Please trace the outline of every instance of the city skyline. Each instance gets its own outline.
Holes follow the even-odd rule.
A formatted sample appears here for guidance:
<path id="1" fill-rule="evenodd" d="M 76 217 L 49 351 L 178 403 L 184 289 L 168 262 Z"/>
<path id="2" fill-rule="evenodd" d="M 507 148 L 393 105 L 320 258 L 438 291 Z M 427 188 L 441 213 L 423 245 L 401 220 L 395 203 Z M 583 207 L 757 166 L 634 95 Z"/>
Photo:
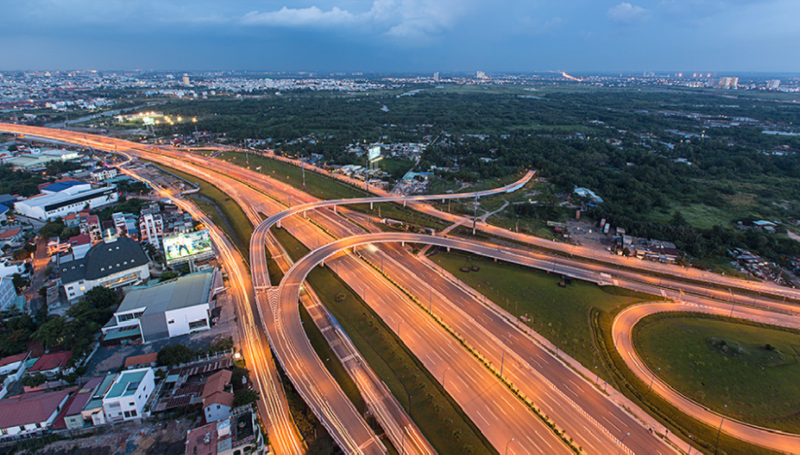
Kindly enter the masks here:
<path id="1" fill-rule="evenodd" d="M 0 42 L 7 51 L 0 70 L 96 69 L 101 70 L 192 70 L 441 72 L 466 71 L 521 72 L 555 70 L 584 72 L 696 71 L 711 72 L 800 72 L 800 64 L 788 58 L 800 33 L 792 23 L 800 14 L 800 5 L 792 1 L 710 0 L 528 2 L 505 1 L 489 5 L 478 2 L 377 0 L 373 2 L 319 1 L 292 3 L 244 1 L 231 5 L 212 2 L 98 2 L 87 0 L 68 2 L 38 0 L 24 4 L 4 4 L 0 9 L 6 19 Z"/>

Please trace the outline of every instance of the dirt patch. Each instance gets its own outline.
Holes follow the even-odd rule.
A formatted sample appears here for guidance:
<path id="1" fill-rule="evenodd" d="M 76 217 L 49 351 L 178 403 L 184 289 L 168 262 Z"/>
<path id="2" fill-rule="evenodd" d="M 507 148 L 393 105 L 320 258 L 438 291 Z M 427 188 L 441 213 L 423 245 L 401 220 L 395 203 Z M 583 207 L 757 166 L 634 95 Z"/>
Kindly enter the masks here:
<path id="1" fill-rule="evenodd" d="M 141 424 L 129 423 L 107 429 L 104 433 L 84 438 L 58 441 L 42 449 L 39 453 L 46 455 L 86 454 L 91 455 L 178 455 L 184 452 L 187 431 L 195 426 L 193 422 L 183 419 L 164 422 L 145 422 Z"/>

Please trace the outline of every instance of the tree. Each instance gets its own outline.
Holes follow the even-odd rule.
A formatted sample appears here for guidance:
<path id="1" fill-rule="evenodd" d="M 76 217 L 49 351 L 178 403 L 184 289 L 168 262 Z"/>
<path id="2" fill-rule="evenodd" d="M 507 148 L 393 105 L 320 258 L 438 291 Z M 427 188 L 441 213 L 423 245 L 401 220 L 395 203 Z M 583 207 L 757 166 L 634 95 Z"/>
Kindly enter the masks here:
<path id="1" fill-rule="evenodd" d="M 66 227 L 59 217 L 57 220 L 49 222 L 42 227 L 39 231 L 40 236 L 46 239 L 58 236 Z"/>
<path id="2" fill-rule="evenodd" d="M 163 347 L 157 354 L 157 364 L 160 366 L 166 366 L 170 367 L 193 360 L 195 356 L 195 352 L 190 348 L 182 344 L 175 344 Z"/>
<path id="3" fill-rule="evenodd" d="M 235 393 L 233 403 L 233 408 L 249 404 L 254 403 L 258 400 L 260 396 L 258 391 L 253 390 L 249 389 L 244 389 Z"/>
<path id="4" fill-rule="evenodd" d="M 685 226 L 688 224 L 686 220 L 682 214 L 679 210 L 675 210 L 671 219 L 670 224 L 674 226 Z"/>
<path id="5" fill-rule="evenodd" d="M 28 375 L 22 379 L 22 385 L 29 387 L 38 387 L 46 382 L 46 377 L 40 373 L 36 373 L 38 374 Z"/>
<path id="6" fill-rule="evenodd" d="M 118 303 L 119 299 L 116 291 L 102 286 L 96 286 L 85 293 L 85 299 L 93 308 L 100 309 L 107 309 Z"/>
<path id="7" fill-rule="evenodd" d="M 60 317 L 51 319 L 44 323 L 33 333 L 32 338 L 38 341 L 47 348 L 61 344 L 64 340 L 65 326 L 64 318 Z"/>
<path id="8" fill-rule="evenodd" d="M 161 281 L 165 281 L 173 279 L 179 277 L 178 273 L 174 271 L 167 271 L 162 273 L 161 278 L 160 276 Z"/>

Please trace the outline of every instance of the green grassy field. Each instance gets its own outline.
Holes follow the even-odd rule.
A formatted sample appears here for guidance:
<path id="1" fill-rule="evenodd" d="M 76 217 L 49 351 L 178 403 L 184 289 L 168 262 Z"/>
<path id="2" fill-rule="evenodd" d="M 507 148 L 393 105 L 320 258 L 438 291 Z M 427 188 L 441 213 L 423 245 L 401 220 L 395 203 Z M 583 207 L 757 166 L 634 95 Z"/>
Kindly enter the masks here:
<path id="1" fill-rule="evenodd" d="M 386 158 L 382 160 L 378 163 L 379 168 L 392 175 L 393 178 L 399 179 L 414 166 L 414 161 L 408 160 Z"/>
<path id="2" fill-rule="evenodd" d="M 190 199 L 220 228 L 228 235 L 232 242 L 241 252 L 245 260 L 249 262 L 249 243 L 253 230 L 253 226 L 240 206 L 231 198 L 217 187 L 206 181 L 199 178 L 165 166 L 158 166 L 188 181 L 199 183 L 200 187 L 199 196 L 189 195 Z"/>
<path id="3" fill-rule="evenodd" d="M 601 287 L 591 283 L 573 280 L 564 288 L 557 286 L 562 276 L 462 253 L 439 253 L 430 257 L 436 263 L 511 313 L 531 319 L 530 326 L 593 372 L 596 365 L 602 369 L 603 363 L 593 339 L 588 315 L 592 308 L 609 313 L 629 304 L 658 299 L 657 297 L 612 287 Z M 480 266 L 480 271 L 460 272 L 463 266 Z M 609 379 L 609 374 L 604 369 L 599 376 Z"/>
<path id="4" fill-rule="evenodd" d="M 634 330 L 635 345 L 645 363 L 652 369 L 660 368 L 658 375 L 681 393 L 719 412 L 727 405 L 728 416 L 758 425 L 796 433 L 800 432 L 800 362 L 800 332 L 737 323 L 730 319 L 719 320 L 683 314 L 669 317 L 654 316 L 644 319 Z M 775 349 L 767 349 L 766 344 Z"/>
<path id="5" fill-rule="evenodd" d="M 317 293 L 325 306 L 331 311 L 368 363 L 389 388 L 437 451 L 442 454 L 497 453 L 456 403 L 440 386 L 420 362 L 358 295 L 328 268 L 315 268 L 308 277 L 308 281 Z M 283 244 L 290 256 L 297 257 L 307 254 L 308 250 L 284 229 L 274 229 L 275 236 Z M 336 295 L 344 295 L 344 300 L 336 302 Z"/>

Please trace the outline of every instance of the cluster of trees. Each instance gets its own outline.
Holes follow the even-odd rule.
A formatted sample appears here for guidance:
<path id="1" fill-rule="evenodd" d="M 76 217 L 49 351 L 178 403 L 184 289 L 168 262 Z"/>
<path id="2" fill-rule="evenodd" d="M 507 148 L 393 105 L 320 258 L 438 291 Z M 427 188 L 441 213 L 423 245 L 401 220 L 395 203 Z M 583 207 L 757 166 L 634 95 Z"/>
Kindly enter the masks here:
<path id="1" fill-rule="evenodd" d="M 170 367 L 195 360 L 196 358 L 208 355 L 210 356 L 220 352 L 229 352 L 233 347 L 233 339 L 230 337 L 215 340 L 206 347 L 196 350 L 182 344 L 173 344 L 165 346 L 157 353 L 157 365 L 164 366 Z"/>
<path id="2" fill-rule="evenodd" d="M 101 327 L 112 317 L 114 308 L 119 303 L 120 298 L 116 291 L 101 286 L 97 286 L 87 291 L 83 300 L 71 306 L 64 317 L 52 317 L 38 327 L 31 337 L 39 342 L 46 348 L 61 346 L 73 352 L 74 358 L 79 358 L 83 356 L 94 341 Z"/>
<path id="3" fill-rule="evenodd" d="M 33 196 L 39 193 L 38 184 L 46 182 L 40 175 L 35 175 L 25 171 L 16 170 L 9 164 L 4 164 L 0 166 L 0 194 L 18 194 L 25 197 Z"/>

